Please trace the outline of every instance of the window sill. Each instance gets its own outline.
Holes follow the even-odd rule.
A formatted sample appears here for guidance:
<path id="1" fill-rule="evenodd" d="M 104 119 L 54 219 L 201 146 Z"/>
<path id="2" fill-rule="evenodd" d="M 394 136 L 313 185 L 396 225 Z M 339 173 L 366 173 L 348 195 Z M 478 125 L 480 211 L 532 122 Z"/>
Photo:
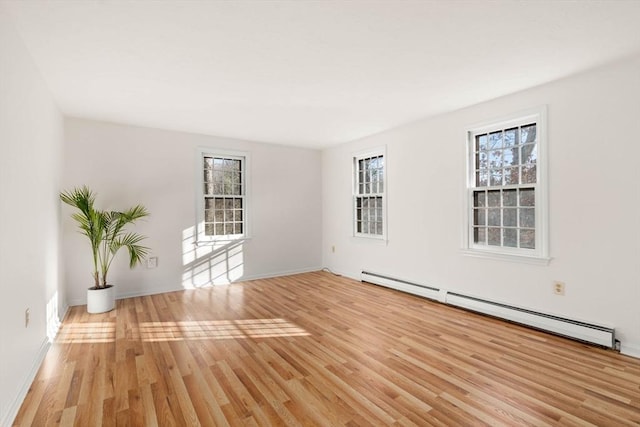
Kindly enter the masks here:
<path id="1" fill-rule="evenodd" d="M 359 243 L 370 244 L 386 245 L 388 244 L 388 240 L 384 237 L 377 237 L 361 235 L 354 235 L 350 237 L 354 241 Z"/>
<path id="2" fill-rule="evenodd" d="M 504 261 L 522 263 L 534 265 L 547 266 L 553 258 L 547 257 L 543 257 L 528 255 L 524 255 L 505 253 L 493 252 L 469 249 L 463 249 L 462 251 L 463 255 L 471 257 L 489 259 L 500 261 Z"/>
<path id="3" fill-rule="evenodd" d="M 241 243 L 250 240 L 250 237 L 242 237 L 238 238 L 219 239 L 203 240 L 199 240 L 192 242 L 196 246 L 210 246 L 218 244 L 222 244 Z"/>

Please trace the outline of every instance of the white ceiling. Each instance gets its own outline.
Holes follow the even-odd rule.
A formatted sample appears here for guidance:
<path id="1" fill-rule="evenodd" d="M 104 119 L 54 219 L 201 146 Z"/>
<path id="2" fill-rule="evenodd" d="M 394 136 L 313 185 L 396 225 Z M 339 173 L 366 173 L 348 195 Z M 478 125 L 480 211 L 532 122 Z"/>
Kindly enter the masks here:
<path id="1" fill-rule="evenodd" d="M 367 136 L 417 119 L 457 109 L 567 76 L 609 62 L 640 53 L 640 1 L 401 1 L 71 1 L 2 1 L 64 114 L 72 116 L 236 138 L 313 147 L 323 147 Z"/>

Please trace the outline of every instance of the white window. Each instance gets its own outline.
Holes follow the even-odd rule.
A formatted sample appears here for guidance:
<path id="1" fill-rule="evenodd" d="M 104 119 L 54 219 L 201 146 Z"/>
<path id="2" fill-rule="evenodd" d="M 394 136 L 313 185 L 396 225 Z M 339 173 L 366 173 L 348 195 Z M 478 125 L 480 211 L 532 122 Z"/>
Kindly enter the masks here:
<path id="1" fill-rule="evenodd" d="M 466 230 L 466 247 L 471 253 L 507 257 L 523 257 L 548 261 L 546 174 L 546 110 L 542 108 L 522 114 L 514 118 L 479 126 L 468 131 L 468 172 Z"/>
<path id="2" fill-rule="evenodd" d="M 198 156 L 198 168 L 197 241 L 202 242 L 217 240 L 234 240 L 248 237 L 247 209 L 248 205 L 247 189 L 248 173 L 248 154 L 243 152 L 217 151 L 212 151 L 201 149 Z"/>
<path id="3" fill-rule="evenodd" d="M 353 159 L 354 171 L 354 193 L 353 197 L 354 215 L 354 235 L 361 237 L 371 237 L 385 240 L 386 234 L 385 165 L 385 157 L 384 148 L 356 155 Z"/>

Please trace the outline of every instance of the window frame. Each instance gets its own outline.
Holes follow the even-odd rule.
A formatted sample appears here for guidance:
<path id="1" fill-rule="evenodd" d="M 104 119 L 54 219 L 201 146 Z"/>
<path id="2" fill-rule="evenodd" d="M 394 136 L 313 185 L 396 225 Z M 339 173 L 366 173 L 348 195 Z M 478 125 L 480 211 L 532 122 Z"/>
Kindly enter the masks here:
<path id="1" fill-rule="evenodd" d="M 352 235 L 356 238 L 360 238 L 371 241 L 378 241 L 387 242 L 388 219 L 387 206 L 388 182 L 388 160 L 386 146 L 359 151 L 352 154 Z M 363 198 L 366 197 L 381 197 L 382 201 L 382 233 L 380 234 L 357 232 L 358 225 L 357 208 L 358 198 Z M 359 173 L 358 162 L 364 159 L 381 156 L 384 160 L 382 172 L 383 176 L 383 191 L 375 193 L 359 193 L 359 179 L 358 175 Z"/>
<path id="2" fill-rule="evenodd" d="M 218 242 L 224 242 L 244 240 L 251 238 L 250 195 L 250 184 L 251 170 L 250 153 L 245 151 L 230 150 L 205 147 L 197 147 L 196 164 L 196 211 L 195 244 L 208 244 Z M 242 174 L 241 187 L 241 195 L 232 195 L 232 197 L 242 197 L 243 213 L 242 221 L 243 223 L 243 233 L 230 235 L 207 235 L 205 224 L 205 200 L 204 161 L 205 157 L 217 157 L 228 158 L 241 161 L 241 170 Z"/>
<path id="3" fill-rule="evenodd" d="M 546 265 L 550 262 L 548 223 L 549 214 L 548 199 L 548 183 L 547 170 L 548 166 L 547 151 L 547 106 L 541 106 L 526 110 L 498 119 L 484 122 L 467 127 L 465 156 L 466 160 L 465 192 L 464 197 L 463 254 L 471 256 Z M 531 187 L 535 187 L 535 248 L 531 249 L 477 244 L 474 241 L 473 213 L 474 205 L 472 200 L 478 188 L 493 189 L 518 189 Z M 524 184 L 520 183 L 507 186 L 503 184 L 495 186 L 490 185 L 477 187 L 475 177 L 475 136 L 496 131 L 503 131 L 513 127 L 526 125 L 532 123 L 536 123 L 536 133 L 537 139 L 536 180 L 535 184 Z"/>

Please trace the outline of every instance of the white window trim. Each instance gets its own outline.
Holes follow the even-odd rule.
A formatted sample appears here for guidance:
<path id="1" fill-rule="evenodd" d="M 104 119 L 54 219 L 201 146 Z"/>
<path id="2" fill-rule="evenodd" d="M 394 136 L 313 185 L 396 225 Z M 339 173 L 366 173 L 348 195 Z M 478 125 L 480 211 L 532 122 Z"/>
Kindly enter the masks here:
<path id="1" fill-rule="evenodd" d="M 239 241 L 246 240 L 251 238 L 251 166 L 250 152 L 223 149 L 219 149 L 211 147 L 198 147 L 196 157 L 195 177 L 196 193 L 196 221 L 194 237 L 194 243 L 198 245 L 204 245 L 219 242 Z M 204 217 L 204 199 L 203 176 L 203 161 L 205 156 L 213 156 L 220 157 L 229 156 L 243 159 L 243 168 L 244 221 L 243 228 L 244 232 L 241 236 L 232 238 L 228 236 L 209 236 L 205 234 Z"/>
<path id="2" fill-rule="evenodd" d="M 551 259 L 549 253 L 549 213 L 548 190 L 548 147 L 547 134 L 548 130 L 547 115 L 547 106 L 543 105 L 506 116 L 499 119 L 482 122 L 467 127 L 465 159 L 466 157 L 463 226 L 463 255 L 505 261 L 512 261 L 540 265 L 548 265 Z M 536 212 L 536 232 L 535 249 L 529 250 L 525 249 L 478 245 L 473 244 L 471 228 L 471 199 L 470 195 L 474 188 L 474 177 L 472 173 L 474 169 L 474 160 L 472 147 L 474 143 L 472 135 L 499 129 L 504 129 L 514 125 L 521 125 L 528 121 L 535 121 L 537 125 L 537 152 L 538 156 L 536 168 L 537 176 L 535 200 Z"/>
<path id="3" fill-rule="evenodd" d="M 384 146 L 367 149 L 351 153 L 352 199 L 351 203 L 352 207 L 352 237 L 364 242 L 367 241 L 374 243 L 387 243 L 388 227 L 388 212 L 387 208 L 388 188 L 388 165 L 387 150 L 386 145 Z M 381 154 L 384 159 L 384 190 L 382 194 L 383 206 L 383 232 L 380 236 L 366 233 L 358 233 L 356 225 L 357 216 L 356 209 L 356 197 L 359 196 L 357 189 L 357 180 L 356 176 L 357 170 L 357 163 L 358 159 L 362 158 L 380 156 Z"/>

